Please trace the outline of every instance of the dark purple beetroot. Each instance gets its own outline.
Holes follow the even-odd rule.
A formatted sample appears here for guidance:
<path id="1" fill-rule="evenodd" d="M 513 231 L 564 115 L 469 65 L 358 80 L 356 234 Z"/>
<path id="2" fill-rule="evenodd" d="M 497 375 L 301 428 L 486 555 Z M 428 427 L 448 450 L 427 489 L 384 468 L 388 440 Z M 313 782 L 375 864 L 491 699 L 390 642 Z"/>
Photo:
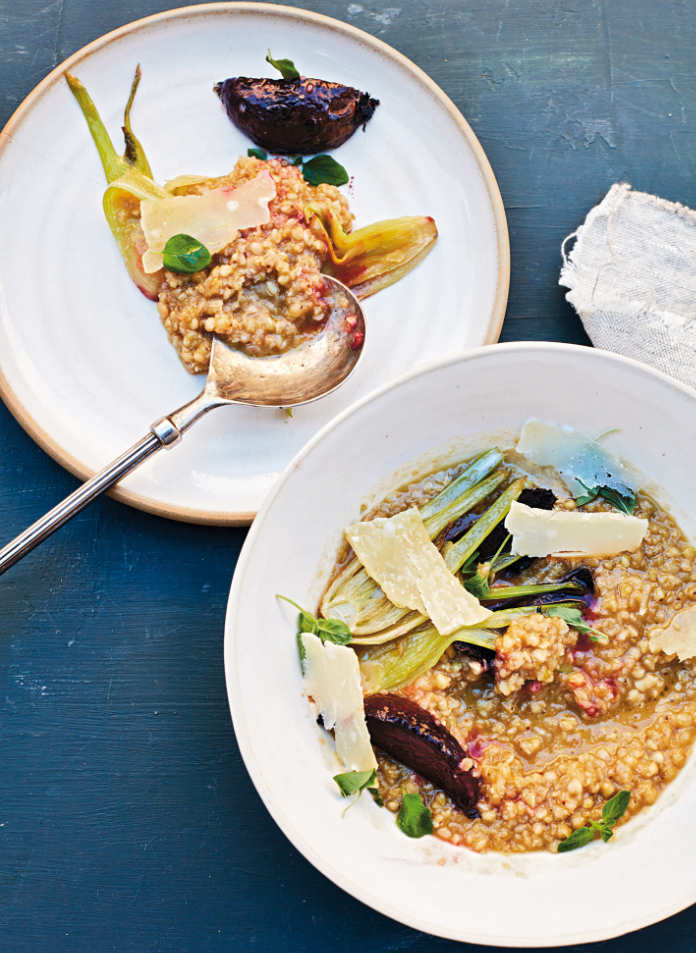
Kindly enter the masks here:
<path id="1" fill-rule="evenodd" d="M 479 782 L 470 769 L 461 768 L 461 761 L 467 757 L 465 750 L 444 726 L 429 712 L 410 700 L 394 694 L 385 693 L 368 696 L 365 700 L 365 715 L 372 743 L 403 764 L 442 789 L 468 817 L 478 816 L 476 805 L 479 795 Z"/>
<path id="2" fill-rule="evenodd" d="M 361 126 L 365 127 L 380 102 L 360 90 L 340 84 L 304 77 L 295 80 L 235 77 L 216 84 L 214 90 L 219 96 L 231 121 L 258 145 L 276 154 L 315 154 L 340 146 Z"/>

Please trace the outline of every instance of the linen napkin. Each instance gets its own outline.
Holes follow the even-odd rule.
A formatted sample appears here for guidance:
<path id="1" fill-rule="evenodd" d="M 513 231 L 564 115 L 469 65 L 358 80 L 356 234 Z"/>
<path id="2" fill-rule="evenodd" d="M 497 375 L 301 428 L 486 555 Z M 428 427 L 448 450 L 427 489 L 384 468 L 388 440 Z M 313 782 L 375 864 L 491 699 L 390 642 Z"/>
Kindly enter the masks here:
<path id="1" fill-rule="evenodd" d="M 696 389 L 696 212 L 680 204 L 632 189 L 626 182 L 613 185 L 601 203 L 592 209 L 578 230 L 566 238 L 562 246 L 563 262 L 559 284 L 569 289 L 565 297 L 574 307 L 594 345 L 647 363 Z M 566 256 L 566 246 L 574 237 L 576 242 Z"/>

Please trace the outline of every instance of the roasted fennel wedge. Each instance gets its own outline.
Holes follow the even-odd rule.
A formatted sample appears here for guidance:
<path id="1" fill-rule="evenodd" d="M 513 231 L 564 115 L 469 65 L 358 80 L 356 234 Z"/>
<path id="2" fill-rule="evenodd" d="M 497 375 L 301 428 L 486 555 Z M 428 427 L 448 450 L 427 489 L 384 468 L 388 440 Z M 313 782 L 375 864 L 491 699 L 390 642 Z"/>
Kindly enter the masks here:
<path id="1" fill-rule="evenodd" d="M 95 105 L 83 84 L 73 75 L 65 73 L 66 81 L 84 116 L 101 160 L 108 186 L 103 197 L 104 214 L 118 246 L 129 275 L 141 292 L 150 299 L 156 300 L 161 280 L 160 273 L 148 274 L 142 268 L 142 257 L 147 248 L 140 220 L 140 202 L 142 198 L 166 196 L 166 192 L 154 183 L 150 166 L 141 143 L 132 130 L 130 116 L 132 106 L 142 73 L 137 66 L 124 112 L 123 132 L 126 150 L 122 156 L 118 154 Z"/>
<path id="2" fill-rule="evenodd" d="M 402 618 L 408 610 L 397 609 L 388 602 L 376 583 L 369 577 L 356 558 L 352 556 L 333 579 L 324 596 L 320 608 L 323 616 L 341 618 L 348 624 L 354 635 L 363 634 L 385 628 Z M 447 485 L 431 500 L 420 507 L 420 512 L 431 538 L 435 539 L 448 524 L 463 515 L 479 503 L 504 480 L 504 471 L 495 472 L 502 461 L 503 455 L 496 447 L 480 454 L 470 461 L 461 474 Z M 377 629 L 364 627 L 377 614 Z"/>
<path id="3" fill-rule="evenodd" d="M 463 641 L 488 649 L 494 649 L 496 633 L 480 629 L 461 630 L 446 636 L 440 635 L 432 625 L 424 624 L 398 639 L 378 646 L 358 648 L 361 676 L 365 693 L 369 694 L 396 689 L 408 684 L 431 669 L 454 641 Z M 352 646 L 360 645 L 356 639 Z"/>
<path id="4" fill-rule="evenodd" d="M 396 606 L 387 598 L 378 585 L 354 558 L 342 569 L 327 591 L 321 605 L 321 613 L 326 617 L 339 618 L 349 626 L 355 645 L 383 644 L 406 635 L 427 621 L 427 617 L 420 612 Z M 507 471 L 497 468 L 503 456 L 495 449 L 474 458 L 458 478 L 419 510 L 432 541 L 436 539 L 445 527 L 495 494 L 507 477 Z M 517 478 L 504 489 L 456 542 L 448 542 L 440 549 L 449 572 L 457 576 L 462 566 L 472 557 L 485 539 L 504 519 L 513 501 L 517 499 L 524 487 L 524 478 Z M 489 628 L 487 619 L 476 628 Z"/>
<path id="5" fill-rule="evenodd" d="M 416 266 L 431 250 L 437 238 L 438 232 L 433 218 L 428 216 L 403 217 L 377 222 L 350 232 L 346 233 L 331 210 L 310 210 L 319 221 L 329 244 L 332 265 L 331 270 L 332 275 L 354 290 L 355 294 L 360 298 L 368 297 L 396 282 Z"/>

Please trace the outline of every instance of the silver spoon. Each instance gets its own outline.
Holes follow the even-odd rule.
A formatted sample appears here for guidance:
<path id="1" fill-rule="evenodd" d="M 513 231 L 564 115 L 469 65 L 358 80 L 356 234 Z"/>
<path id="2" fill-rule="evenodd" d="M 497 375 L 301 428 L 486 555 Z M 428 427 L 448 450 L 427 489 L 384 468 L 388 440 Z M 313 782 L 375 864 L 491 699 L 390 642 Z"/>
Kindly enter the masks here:
<path id="1" fill-rule="evenodd" d="M 326 277 L 331 310 L 324 328 L 305 343 L 279 356 L 260 358 L 251 358 L 227 346 L 218 338 L 213 339 L 209 369 L 205 387 L 198 397 L 152 424 L 149 433 L 0 550 L 0 575 L 14 564 L 99 495 L 157 451 L 174 446 L 185 431 L 210 410 L 224 405 L 243 404 L 262 406 L 290 407 L 310 402 L 335 390 L 353 371 L 362 352 L 365 330 L 362 310 L 355 296 L 337 280 Z"/>

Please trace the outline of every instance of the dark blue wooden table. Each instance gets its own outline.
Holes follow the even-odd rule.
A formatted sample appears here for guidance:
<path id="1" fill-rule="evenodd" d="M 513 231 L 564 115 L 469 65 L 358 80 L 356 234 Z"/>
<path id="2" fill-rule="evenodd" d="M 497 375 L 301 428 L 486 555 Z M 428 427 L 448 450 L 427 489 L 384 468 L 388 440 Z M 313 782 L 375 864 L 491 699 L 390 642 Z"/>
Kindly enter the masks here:
<path id="1" fill-rule="evenodd" d="M 458 945 L 420 935 L 367 909 L 324 879 L 294 850 L 269 818 L 241 764 L 229 717 L 222 666 L 223 617 L 228 588 L 245 532 L 167 523 L 103 498 L 0 580 L 0 945 L 1 953 L 129 953 L 251 950 L 260 953 L 453 950 Z M 316 0 L 305 6 L 349 21 L 394 45 L 426 70 L 462 108 L 489 155 L 507 207 L 512 249 L 512 283 L 503 339 L 587 340 L 557 286 L 560 242 L 615 180 L 693 205 L 696 199 L 696 5 L 690 0 L 395 0 L 389 5 Z M 164 0 L 0 0 L 0 126 L 39 79 L 70 53 L 107 30 L 170 5 Z M 75 487 L 75 481 L 37 448 L 0 404 L 0 538 L 9 538 Z M 601 945 L 608 950 L 696 950 L 696 907 L 637 935 Z M 593 884 L 577 903 L 591 915 Z M 11 228 L 3 222 L 0 242 L 11 241 Z"/>

